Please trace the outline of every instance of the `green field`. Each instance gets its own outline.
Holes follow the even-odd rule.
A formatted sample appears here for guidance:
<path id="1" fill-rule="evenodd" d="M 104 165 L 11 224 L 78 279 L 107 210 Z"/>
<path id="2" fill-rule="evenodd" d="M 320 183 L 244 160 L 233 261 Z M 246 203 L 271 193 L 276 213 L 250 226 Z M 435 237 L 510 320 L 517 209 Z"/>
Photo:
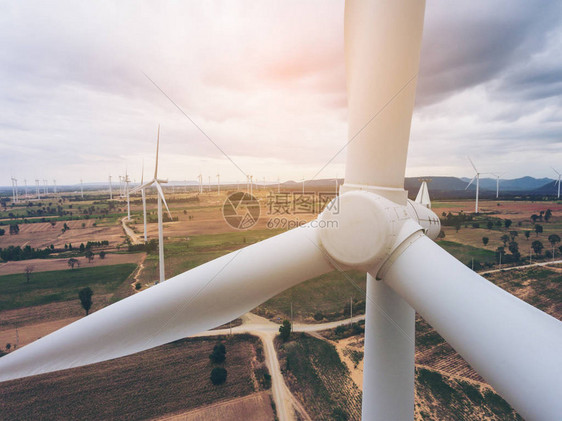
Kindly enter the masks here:
<path id="1" fill-rule="evenodd" d="M 481 248 L 471 246 L 450 241 L 442 240 L 436 243 L 460 261 L 470 266 L 472 258 L 482 264 L 485 263 L 496 263 L 495 252 Z"/>
<path id="2" fill-rule="evenodd" d="M 118 264 L 120 265 L 100 266 L 94 267 L 32 273 L 28 284 L 25 274 L 15 274 L 0 276 L 0 310 L 5 310 L 77 299 L 79 290 L 87 286 L 91 288 L 95 294 L 109 294 L 114 292 L 136 268 L 136 264 Z"/>

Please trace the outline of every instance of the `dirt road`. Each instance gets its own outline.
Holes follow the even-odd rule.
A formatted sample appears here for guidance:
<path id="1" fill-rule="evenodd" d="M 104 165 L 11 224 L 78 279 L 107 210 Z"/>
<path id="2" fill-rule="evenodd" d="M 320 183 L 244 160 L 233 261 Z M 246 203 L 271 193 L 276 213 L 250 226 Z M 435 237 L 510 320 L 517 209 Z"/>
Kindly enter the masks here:
<path id="1" fill-rule="evenodd" d="M 123 230 L 124 230 L 126 235 L 130 238 L 131 244 L 143 244 L 144 242 L 127 224 L 127 217 L 125 217 L 121 219 Z"/>

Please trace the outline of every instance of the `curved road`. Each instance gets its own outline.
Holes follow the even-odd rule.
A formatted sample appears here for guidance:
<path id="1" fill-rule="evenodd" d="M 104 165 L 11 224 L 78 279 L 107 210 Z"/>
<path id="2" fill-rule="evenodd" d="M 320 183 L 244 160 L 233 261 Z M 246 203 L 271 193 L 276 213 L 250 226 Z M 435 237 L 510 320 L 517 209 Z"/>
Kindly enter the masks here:
<path id="1" fill-rule="evenodd" d="M 310 418 L 300 403 L 290 391 L 284 380 L 280 367 L 273 340 L 279 331 L 279 325 L 252 313 L 247 313 L 241 317 L 242 321 L 242 325 L 229 329 L 212 330 L 195 335 L 196 337 L 226 335 L 248 333 L 258 336 L 263 341 L 266 364 L 270 372 L 272 380 L 272 393 L 276 408 L 279 421 L 292 421 L 296 419 L 295 412 L 295 407 L 305 419 L 310 420 Z M 293 324 L 293 332 L 315 332 L 333 328 L 350 323 L 350 319 L 346 319 L 332 322 L 317 324 Z M 364 319 L 364 315 L 354 316 L 352 321 L 356 322 Z"/>

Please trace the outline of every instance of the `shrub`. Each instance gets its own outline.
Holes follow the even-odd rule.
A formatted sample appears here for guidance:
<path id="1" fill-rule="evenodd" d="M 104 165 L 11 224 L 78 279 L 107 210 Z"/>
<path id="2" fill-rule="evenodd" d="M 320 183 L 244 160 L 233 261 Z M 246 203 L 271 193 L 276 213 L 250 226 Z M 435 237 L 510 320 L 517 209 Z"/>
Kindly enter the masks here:
<path id="1" fill-rule="evenodd" d="M 210 378 L 212 382 L 214 385 L 218 385 L 222 384 L 226 381 L 227 377 L 227 371 L 225 368 L 219 367 L 215 367 L 211 372 Z"/>
<path id="2" fill-rule="evenodd" d="M 224 362 L 226 358 L 226 349 L 224 344 L 223 343 L 219 343 L 214 346 L 213 351 L 209 356 L 211 362 L 216 363 L 214 364 L 219 364 Z"/>

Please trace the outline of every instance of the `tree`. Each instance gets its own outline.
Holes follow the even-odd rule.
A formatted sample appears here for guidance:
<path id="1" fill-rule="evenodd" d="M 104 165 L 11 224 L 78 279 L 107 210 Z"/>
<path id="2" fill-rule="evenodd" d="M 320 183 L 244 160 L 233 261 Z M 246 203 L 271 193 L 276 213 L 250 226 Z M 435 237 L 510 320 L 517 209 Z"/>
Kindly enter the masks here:
<path id="1" fill-rule="evenodd" d="M 34 266 L 32 265 L 27 265 L 25 268 L 26 282 L 29 283 L 31 274 L 33 272 L 34 268 Z"/>
<path id="2" fill-rule="evenodd" d="M 511 241 L 509 245 L 509 250 L 514 257 L 517 262 L 520 258 L 520 254 L 518 248 L 518 243 L 514 241 Z"/>
<path id="3" fill-rule="evenodd" d="M 549 209 L 548 208 L 544 215 L 544 218 L 545 222 L 548 222 L 552 215 L 552 211 Z"/>
<path id="4" fill-rule="evenodd" d="M 223 343 L 219 343 L 214 346 L 213 351 L 209 356 L 209 357 L 211 361 L 212 362 L 216 364 L 220 364 L 224 362 L 226 358 L 226 349 L 224 344 Z"/>
<path id="5" fill-rule="evenodd" d="M 487 247 L 488 241 L 489 243 L 489 238 L 487 237 L 482 237 L 482 241 L 485 247 L 486 245 Z"/>
<path id="6" fill-rule="evenodd" d="M 534 214 L 532 215 L 530 216 L 532 217 L 530 217 L 533 223 L 536 223 L 537 219 L 539 218 L 538 215 Z"/>
<path id="7" fill-rule="evenodd" d="M 542 225 L 536 224 L 535 226 L 535 230 L 537 237 L 538 235 L 538 234 L 543 232 L 543 228 Z"/>
<path id="8" fill-rule="evenodd" d="M 445 238 L 445 236 L 446 236 L 444 231 L 442 230 L 440 230 L 440 232 L 438 236 L 438 238 Z"/>
<path id="9" fill-rule="evenodd" d="M 84 252 L 85 248 L 84 244 L 82 242 L 79 247 L 79 249 L 81 253 Z"/>
<path id="10" fill-rule="evenodd" d="M 509 233 L 511 238 L 511 242 L 512 240 L 513 242 L 518 235 L 518 232 L 516 231 L 510 231 Z"/>
<path id="11" fill-rule="evenodd" d="M 490 231 L 493 227 L 493 223 L 492 221 L 488 221 L 487 223 L 487 227 Z"/>
<path id="12" fill-rule="evenodd" d="M 76 264 L 77 265 L 79 266 L 79 262 L 78 260 L 74 258 L 70 258 L 67 263 L 71 268 L 72 270 Z"/>
<path id="13" fill-rule="evenodd" d="M 79 297 L 82 306 L 86 312 L 86 317 L 88 314 L 92 304 L 92 300 L 93 292 L 90 287 L 86 287 L 79 291 Z"/>
<path id="14" fill-rule="evenodd" d="M 556 234 L 553 234 L 549 235 L 548 239 L 552 246 L 552 251 L 554 257 L 554 249 L 555 245 L 561 241 L 561 237 Z"/>
<path id="15" fill-rule="evenodd" d="M 510 229 L 508 228 L 512 225 L 512 221 L 509 219 L 505 219 L 504 221 L 504 225 L 506 229 Z"/>
<path id="16" fill-rule="evenodd" d="M 89 248 L 85 253 L 85 257 L 87 258 L 89 263 L 94 259 L 94 254 Z"/>
<path id="17" fill-rule="evenodd" d="M 541 241 L 537 240 L 534 240 L 531 246 L 537 255 L 540 255 L 544 247 Z"/>
<path id="18" fill-rule="evenodd" d="M 282 326 L 279 327 L 280 336 L 285 343 L 289 338 L 291 333 L 292 328 L 291 324 L 289 320 L 284 320 Z"/>
<path id="19" fill-rule="evenodd" d="M 106 252 L 104 251 L 100 251 L 99 255 L 100 259 L 104 260 L 103 259 L 105 258 L 106 254 Z"/>
<path id="20" fill-rule="evenodd" d="M 226 381 L 227 377 L 227 371 L 225 368 L 221 367 L 215 367 L 211 372 L 210 378 L 212 382 L 214 385 L 218 385 L 222 384 Z"/>
<path id="21" fill-rule="evenodd" d="M 530 235 L 530 231 L 528 230 L 527 229 L 524 233 L 525 236 L 527 240 L 529 239 Z"/>
<path id="22" fill-rule="evenodd" d="M 11 344 L 9 343 L 7 343 L 6 346 L 6 350 L 9 352 L 11 348 Z"/>
<path id="23" fill-rule="evenodd" d="M 510 239 L 510 236 L 506 234 L 505 234 L 500 238 L 504 245 L 504 247 L 505 247 L 507 243 Z"/>

